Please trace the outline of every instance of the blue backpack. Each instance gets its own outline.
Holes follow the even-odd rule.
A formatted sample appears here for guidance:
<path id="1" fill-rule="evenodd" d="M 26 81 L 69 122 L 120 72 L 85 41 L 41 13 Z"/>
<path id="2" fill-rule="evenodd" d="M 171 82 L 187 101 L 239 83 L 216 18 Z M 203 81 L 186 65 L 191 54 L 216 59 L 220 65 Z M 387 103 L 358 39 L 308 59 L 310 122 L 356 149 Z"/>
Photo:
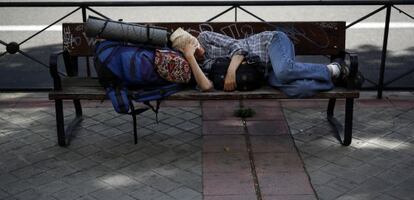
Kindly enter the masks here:
<path id="1" fill-rule="evenodd" d="M 181 86 L 177 84 L 169 82 L 162 78 L 154 69 L 154 59 L 155 49 L 147 46 L 133 45 L 124 42 L 108 41 L 103 41 L 96 44 L 95 49 L 95 65 L 100 84 L 106 89 L 106 93 L 112 104 L 116 112 L 124 114 L 131 114 L 134 122 L 134 129 L 135 143 L 137 143 L 136 124 L 136 115 L 141 113 L 151 108 L 155 112 L 157 123 L 159 118 L 157 116 L 160 105 L 162 99 L 181 90 Z M 141 109 L 135 109 L 132 100 L 143 103 L 150 108 Z M 149 101 L 157 101 L 154 107 Z"/>

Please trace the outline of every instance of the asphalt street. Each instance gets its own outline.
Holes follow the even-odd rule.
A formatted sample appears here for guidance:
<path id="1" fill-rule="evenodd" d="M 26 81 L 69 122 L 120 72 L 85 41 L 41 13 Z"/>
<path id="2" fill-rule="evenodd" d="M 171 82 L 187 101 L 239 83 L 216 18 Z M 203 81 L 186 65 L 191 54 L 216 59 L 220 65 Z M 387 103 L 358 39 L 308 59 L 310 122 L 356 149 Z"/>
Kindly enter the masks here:
<path id="1" fill-rule="evenodd" d="M 404 78 L 393 83 L 391 87 L 409 87 L 414 85 L 414 73 L 409 74 L 406 72 L 414 70 L 414 20 L 393 8 L 391 18 L 391 26 L 389 34 L 388 55 L 385 77 L 385 82 L 403 74 L 407 74 Z M 382 6 L 262 6 L 258 7 L 246 6 L 244 8 L 268 21 L 344 21 L 350 23 L 377 9 Z M 353 27 L 347 30 L 346 46 L 349 51 L 358 52 L 360 69 L 367 78 L 375 82 L 378 80 L 378 71 L 380 63 L 384 31 L 385 9 Z M 53 7 L 31 8 L 8 8 L 0 7 L 0 40 L 6 43 L 23 41 L 44 27 L 70 12 L 76 8 L 57 8 Z M 113 19 L 121 19 L 132 22 L 198 22 L 205 21 L 229 7 L 138 7 L 122 8 L 118 7 L 102 8 L 93 8 Z M 0 57 L 0 89 L 51 88 L 52 84 L 47 68 L 18 54 L 12 55 L 7 54 Z M 81 12 L 77 11 L 66 19 L 42 33 L 25 42 L 21 47 L 23 51 L 47 65 L 49 61 L 49 54 L 62 48 L 62 37 L 60 25 L 63 22 L 81 22 Z M 256 21 L 256 19 L 238 9 L 238 21 Z M 234 11 L 229 12 L 215 21 L 234 21 Z M 400 9 L 414 17 L 414 6 L 396 6 Z M 5 46 L 0 44 L 0 54 L 5 53 Z M 372 87 L 372 83 L 366 83 L 364 87 Z M 310 60 L 325 61 L 318 58 Z M 1 3 L 9 1 L 0 0 Z M 299 58 L 305 60 L 310 58 Z"/>

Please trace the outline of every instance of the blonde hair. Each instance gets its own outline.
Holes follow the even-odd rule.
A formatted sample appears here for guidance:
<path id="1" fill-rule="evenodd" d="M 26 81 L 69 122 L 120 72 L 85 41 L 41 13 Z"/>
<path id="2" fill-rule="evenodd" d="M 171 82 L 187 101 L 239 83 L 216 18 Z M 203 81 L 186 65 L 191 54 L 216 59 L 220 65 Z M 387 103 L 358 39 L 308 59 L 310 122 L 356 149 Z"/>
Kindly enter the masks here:
<path id="1" fill-rule="evenodd" d="M 198 46 L 199 45 L 198 40 L 192 35 L 186 31 L 181 28 L 178 28 L 172 33 L 170 37 L 170 41 L 172 42 L 172 47 L 182 51 L 186 45 L 193 42 L 197 42 Z"/>

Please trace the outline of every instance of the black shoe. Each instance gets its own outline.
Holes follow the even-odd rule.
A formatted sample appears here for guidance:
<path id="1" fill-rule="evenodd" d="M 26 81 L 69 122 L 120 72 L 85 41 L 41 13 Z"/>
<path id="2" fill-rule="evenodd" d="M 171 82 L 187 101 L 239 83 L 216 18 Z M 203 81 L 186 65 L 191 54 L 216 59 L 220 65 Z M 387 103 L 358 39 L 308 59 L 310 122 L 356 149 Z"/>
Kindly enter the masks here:
<path id="1" fill-rule="evenodd" d="M 359 70 L 357 73 L 355 78 L 350 79 L 350 69 L 343 59 L 339 58 L 333 60 L 333 64 L 337 64 L 338 68 L 339 66 L 340 73 L 338 77 L 333 80 L 334 85 L 338 87 L 348 87 L 355 89 L 360 89 L 365 80 L 365 79 L 361 72 Z"/>
<path id="2" fill-rule="evenodd" d="M 358 71 L 356 77 L 350 81 L 351 87 L 355 89 L 360 89 L 365 81 L 365 78 L 360 71 Z"/>
<path id="3" fill-rule="evenodd" d="M 348 80 L 348 79 L 350 72 L 349 66 L 346 64 L 344 60 L 340 58 L 337 58 L 333 60 L 332 64 L 334 64 L 338 66 L 340 73 L 337 77 L 333 79 L 333 82 L 335 86 L 344 87 L 346 87 Z"/>

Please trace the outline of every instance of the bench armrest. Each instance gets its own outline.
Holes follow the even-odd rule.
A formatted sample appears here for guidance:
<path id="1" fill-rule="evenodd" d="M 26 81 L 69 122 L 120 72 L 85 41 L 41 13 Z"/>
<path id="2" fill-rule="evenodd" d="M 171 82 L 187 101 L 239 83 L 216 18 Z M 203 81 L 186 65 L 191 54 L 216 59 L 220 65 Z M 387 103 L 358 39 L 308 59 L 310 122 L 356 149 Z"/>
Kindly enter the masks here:
<path id="1" fill-rule="evenodd" d="M 347 89 L 359 89 L 357 85 L 356 86 L 357 81 L 356 81 L 358 74 L 358 57 L 356 53 L 348 52 L 344 52 L 345 56 L 349 56 L 350 64 L 350 72 L 349 77 L 347 83 Z"/>
<path id="2" fill-rule="evenodd" d="M 54 84 L 54 90 L 61 90 L 61 79 L 59 74 L 60 74 L 58 70 L 57 64 L 58 56 L 63 55 L 64 51 L 62 50 L 60 51 L 54 52 L 50 55 L 49 66 L 49 71 L 51 76 L 52 76 Z"/>

